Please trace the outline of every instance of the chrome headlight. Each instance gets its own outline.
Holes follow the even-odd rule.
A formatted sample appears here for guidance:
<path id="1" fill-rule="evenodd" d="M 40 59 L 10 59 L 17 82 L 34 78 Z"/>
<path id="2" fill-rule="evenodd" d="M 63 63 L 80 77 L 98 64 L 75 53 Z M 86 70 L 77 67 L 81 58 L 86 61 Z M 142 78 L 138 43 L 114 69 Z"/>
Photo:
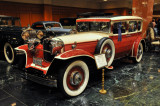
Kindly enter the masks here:
<path id="1" fill-rule="evenodd" d="M 59 51 L 63 48 L 64 44 L 62 40 L 58 39 L 54 40 L 56 39 L 50 41 L 52 42 L 50 42 L 51 46 L 50 44 L 51 48 L 50 46 L 51 50 L 50 48 L 51 54 L 56 54 L 54 53 L 61 52 Z"/>
<path id="2" fill-rule="evenodd" d="M 42 39 L 44 36 L 44 34 L 40 29 L 37 33 L 37 38 Z"/>
<path id="3" fill-rule="evenodd" d="M 26 32 L 22 32 L 21 36 L 24 41 L 25 39 L 25 41 L 29 39 L 29 32 L 25 31 Z"/>
<path id="4" fill-rule="evenodd" d="M 40 42 L 40 40 L 36 38 L 32 38 L 28 40 L 28 49 L 31 50 L 35 49 L 35 48 Z"/>

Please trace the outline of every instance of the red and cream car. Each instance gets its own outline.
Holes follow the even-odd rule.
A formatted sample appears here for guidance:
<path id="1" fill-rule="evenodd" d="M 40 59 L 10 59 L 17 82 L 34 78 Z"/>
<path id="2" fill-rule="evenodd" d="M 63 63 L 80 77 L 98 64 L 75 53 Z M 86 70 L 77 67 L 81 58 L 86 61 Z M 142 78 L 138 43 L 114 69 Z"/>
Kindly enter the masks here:
<path id="1" fill-rule="evenodd" d="M 103 17 L 85 18 L 77 19 L 76 24 L 77 22 L 77 34 L 73 34 L 65 36 L 66 35 L 52 38 L 45 38 L 42 44 L 36 39 L 30 39 L 28 44 L 20 46 L 15 48 L 20 54 L 24 54 L 26 58 L 25 63 L 25 67 L 26 71 L 25 77 L 30 80 L 49 86 L 58 86 L 66 96 L 76 96 L 82 93 L 85 89 L 88 83 L 89 79 L 90 72 L 92 71 L 91 68 L 96 68 L 96 66 L 94 54 L 100 54 L 104 53 L 109 67 L 111 65 L 114 59 L 118 59 L 127 56 L 132 57 L 134 62 L 140 62 L 142 58 L 144 41 L 141 36 L 142 27 L 143 21 L 142 23 L 142 18 L 134 16 L 113 16 L 111 17 Z"/>

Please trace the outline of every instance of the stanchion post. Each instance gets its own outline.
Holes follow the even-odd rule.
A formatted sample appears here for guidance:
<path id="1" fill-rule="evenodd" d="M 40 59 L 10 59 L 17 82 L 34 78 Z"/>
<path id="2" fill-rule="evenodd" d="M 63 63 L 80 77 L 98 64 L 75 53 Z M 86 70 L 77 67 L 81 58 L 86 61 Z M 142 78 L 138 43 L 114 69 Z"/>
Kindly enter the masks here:
<path id="1" fill-rule="evenodd" d="M 104 70 L 106 69 L 102 69 L 102 89 L 98 91 L 102 94 L 106 94 L 107 92 L 108 91 L 104 90 Z"/>

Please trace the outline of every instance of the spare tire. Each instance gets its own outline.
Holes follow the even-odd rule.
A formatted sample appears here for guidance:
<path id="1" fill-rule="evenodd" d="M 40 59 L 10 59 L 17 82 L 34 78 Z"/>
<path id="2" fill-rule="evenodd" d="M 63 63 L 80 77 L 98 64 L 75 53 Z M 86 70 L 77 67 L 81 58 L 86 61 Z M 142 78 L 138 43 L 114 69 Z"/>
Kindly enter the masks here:
<path id="1" fill-rule="evenodd" d="M 115 46 L 113 42 L 110 38 L 103 38 L 98 41 L 100 42 L 98 42 L 95 50 L 95 54 L 103 54 L 104 52 L 108 66 L 110 66 L 112 63 L 114 59 L 115 55 Z"/>

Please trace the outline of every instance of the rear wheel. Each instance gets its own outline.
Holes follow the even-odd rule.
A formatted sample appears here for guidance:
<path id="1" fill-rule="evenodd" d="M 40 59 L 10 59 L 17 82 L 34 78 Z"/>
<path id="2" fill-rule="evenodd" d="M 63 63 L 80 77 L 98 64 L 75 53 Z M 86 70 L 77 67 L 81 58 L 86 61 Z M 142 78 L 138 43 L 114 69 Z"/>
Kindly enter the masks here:
<path id="1" fill-rule="evenodd" d="M 106 60 L 109 67 L 112 63 L 114 59 L 115 55 L 115 48 L 114 44 L 112 40 L 108 38 L 103 38 L 98 42 L 95 52 L 95 54 L 105 54 Z"/>
<path id="2" fill-rule="evenodd" d="M 15 59 L 15 54 L 13 48 L 9 43 L 5 43 L 4 48 L 4 55 L 7 62 L 11 64 L 14 63 Z"/>
<path id="3" fill-rule="evenodd" d="M 71 62 L 68 66 L 67 64 L 66 67 L 60 70 L 60 71 L 58 75 L 58 87 L 60 88 L 64 95 L 65 95 L 69 97 L 77 96 L 81 94 L 85 89 L 88 83 L 89 77 L 89 71 L 88 67 L 86 63 L 80 60 L 79 60 Z"/>
<path id="4" fill-rule="evenodd" d="M 133 58 L 133 60 L 135 63 L 139 63 L 141 61 L 143 54 L 143 46 L 141 42 L 140 41 L 138 48 L 137 47 L 137 52 L 136 57 Z"/>

